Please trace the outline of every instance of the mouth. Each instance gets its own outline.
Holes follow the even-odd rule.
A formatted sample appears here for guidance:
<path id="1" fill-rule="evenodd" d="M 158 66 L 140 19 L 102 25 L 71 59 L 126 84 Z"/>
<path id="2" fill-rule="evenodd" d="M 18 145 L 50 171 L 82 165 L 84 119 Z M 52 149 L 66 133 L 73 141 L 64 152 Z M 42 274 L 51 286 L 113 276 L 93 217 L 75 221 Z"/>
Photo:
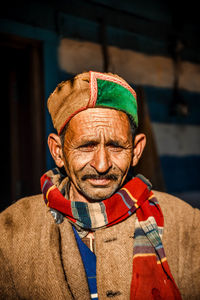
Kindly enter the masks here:
<path id="1" fill-rule="evenodd" d="M 112 180 L 104 178 L 98 179 L 91 179 L 93 178 L 87 180 L 94 186 L 99 187 L 104 187 L 108 185 L 111 181 Z"/>
<path id="2" fill-rule="evenodd" d="M 102 176 L 98 175 L 86 175 L 81 178 L 85 181 L 87 180 L 90 184 L 96 187 L 104 187 L 108 186 L 111 182 L 112 181 L 117 181 L 117 177 L 114 175 L 106 175 Z"/>

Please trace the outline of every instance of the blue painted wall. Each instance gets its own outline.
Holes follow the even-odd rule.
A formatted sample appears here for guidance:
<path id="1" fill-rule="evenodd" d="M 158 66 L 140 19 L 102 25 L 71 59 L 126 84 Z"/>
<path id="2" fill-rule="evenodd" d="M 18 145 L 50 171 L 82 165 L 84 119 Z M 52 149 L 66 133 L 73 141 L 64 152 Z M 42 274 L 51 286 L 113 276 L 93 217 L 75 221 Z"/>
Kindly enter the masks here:
<path id="1" fill-rule="evenodd" d="M 173 90 L 170 88 L 166 88 L 147 86 L 143 86 L 145 97 L 147 101 L 149 109 L 150 117 L 153 122 L 157 122 L 177 124 L 185 124 L 200 125 L 200 93 L 196 92 L 192 92 L 180 89 L 179 92 L 183 100 L 187 103 L 189 112 L 187 116 L 173 115 L 170 112 L 171 103 L 173 98 Z"/>

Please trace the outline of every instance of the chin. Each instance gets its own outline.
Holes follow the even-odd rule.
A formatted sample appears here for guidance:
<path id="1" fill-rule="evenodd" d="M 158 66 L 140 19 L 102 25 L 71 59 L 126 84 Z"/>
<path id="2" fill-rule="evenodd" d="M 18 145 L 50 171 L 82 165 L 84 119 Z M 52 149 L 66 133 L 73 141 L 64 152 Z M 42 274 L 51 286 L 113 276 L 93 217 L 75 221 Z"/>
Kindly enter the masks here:
<path id="1" fill-rule="evenodd" d="M 102 191 L 102 189 L 99 191 L 97 191 L 89 193 L 84 193 L 84 190 L 83 192 L 83 196 L 90 202 L 99 202 L 111 197 L 116 191 L 118 189 L 115 189 L 111 191 Z"/>

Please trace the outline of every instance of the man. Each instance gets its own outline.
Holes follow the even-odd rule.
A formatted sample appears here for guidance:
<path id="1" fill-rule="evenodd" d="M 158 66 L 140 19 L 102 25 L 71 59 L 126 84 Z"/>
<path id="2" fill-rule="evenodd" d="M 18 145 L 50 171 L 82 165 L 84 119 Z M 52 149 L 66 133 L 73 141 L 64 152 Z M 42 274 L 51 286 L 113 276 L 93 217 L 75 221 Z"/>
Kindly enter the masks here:
<path id="1" fill-rule="evenodd" d="M 116 75 L 96 72 L 90 72 L 77 75 L 71 80 L 61 83 L 50 96 L 48 100 L 48 108 L 58 135 L 50 134 L 48 140 L 49 148 L 57 167 L 43 175 L 41 179 L 42 195 L 24 198 L 4 211 L 0 219 L 2 231 L 1 238 L 1 266 L 0 271 L 1 299 L 106 299 L 110 298 L 121 299 L 199 299 L 200 295 L 199 251 L 200 241 L 198 230 L 199 212 L 180 200 L 168 194 L 152 191 L 150 182 L 141 175 L 131 178 L 130 171 L 138 162 L 145 146 L 145 134 L 136 134 L 136 128 L 138 124 L 136 94 L 126 81 Z M 165 227 L 163 235 L 163 216 L 164 214 Z"/>

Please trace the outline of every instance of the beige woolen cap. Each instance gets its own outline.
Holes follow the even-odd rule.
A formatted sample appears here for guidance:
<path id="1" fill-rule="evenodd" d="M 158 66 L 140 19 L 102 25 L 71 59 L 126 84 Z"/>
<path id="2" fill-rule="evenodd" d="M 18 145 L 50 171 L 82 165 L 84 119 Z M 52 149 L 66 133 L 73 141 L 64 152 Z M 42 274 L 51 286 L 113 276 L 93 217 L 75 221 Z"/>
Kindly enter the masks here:
<path id="1" fill-rule="evenodd" d="M 70 80 L 61 82 L 50 96 L 47 103 L 48 109 L 51 116 L 54 127 L 57 131 L 59 135 L 72 117 L 78 113 L 89 108 L 100 107 L 105 107 L 112 108 L 123 111 L 131 116 L 137 127 L 138 123 L 137 108 L 136 93 L 127 82 L 116 74 L 108 73 L 101 73 L 92 71 L 79 74 Z"/>

